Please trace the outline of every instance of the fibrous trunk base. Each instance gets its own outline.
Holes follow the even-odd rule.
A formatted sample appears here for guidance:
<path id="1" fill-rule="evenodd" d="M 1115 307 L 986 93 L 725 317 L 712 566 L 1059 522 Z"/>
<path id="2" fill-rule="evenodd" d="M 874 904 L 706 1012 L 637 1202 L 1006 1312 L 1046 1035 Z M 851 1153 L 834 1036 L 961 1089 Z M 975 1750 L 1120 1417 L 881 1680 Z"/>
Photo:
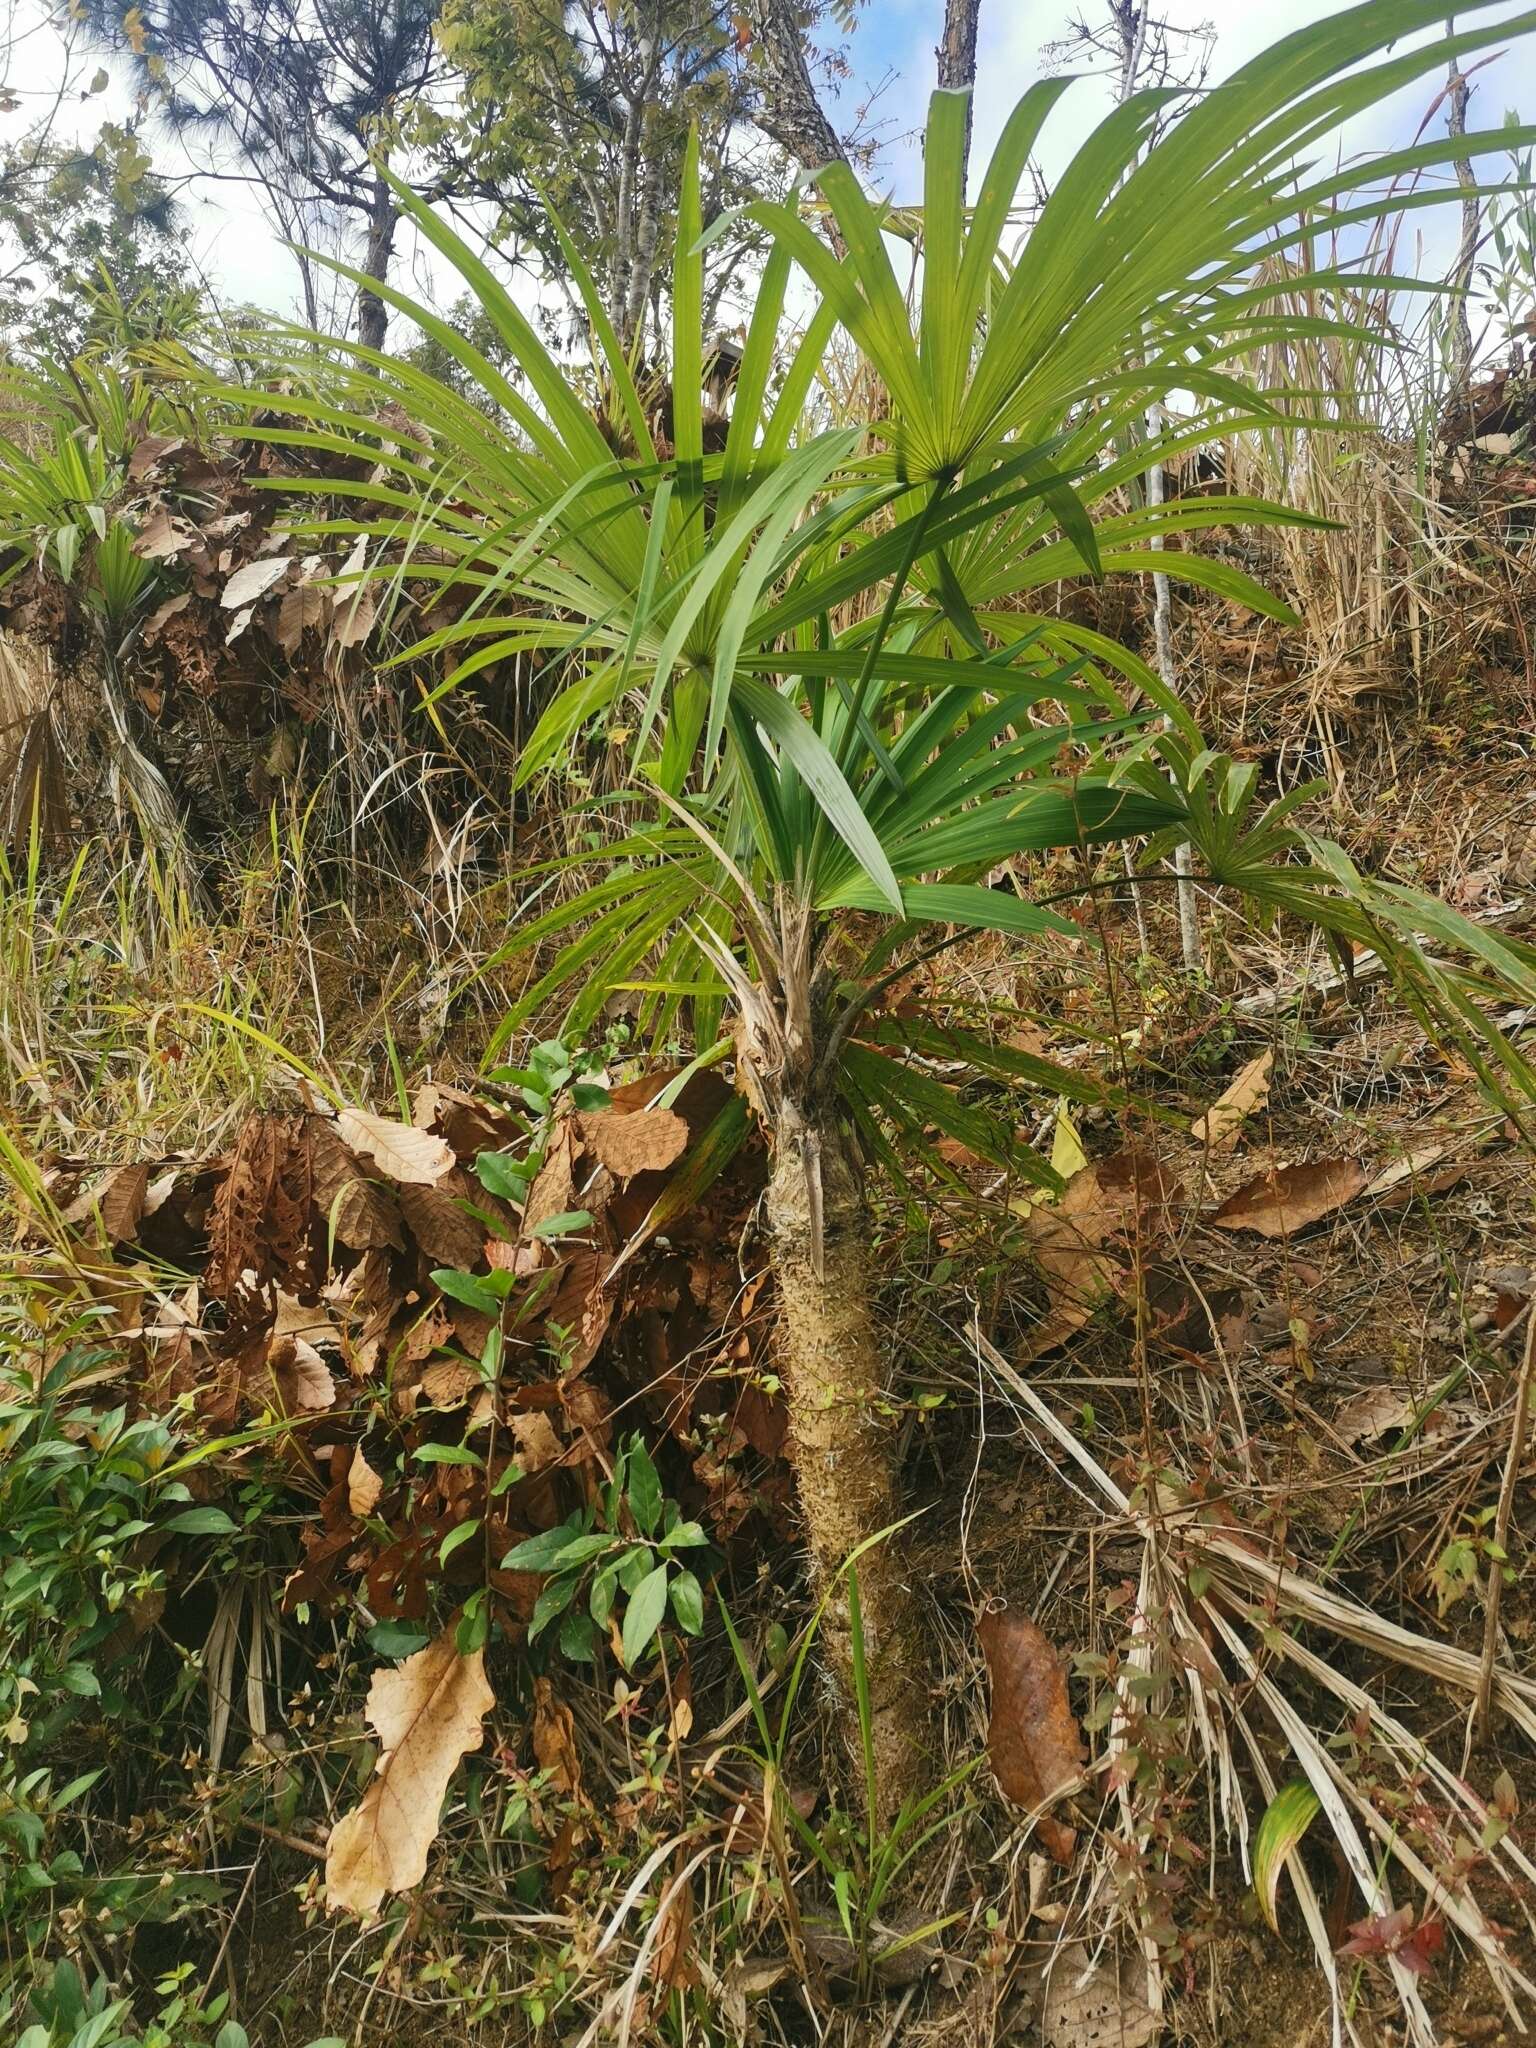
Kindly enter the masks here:
<path id="1" fill-rule="evenodd" d="M 837 1688 L 848 1742 L 861 1775 L 863 1770 L 847 1580 L 840 1570 L 855 1549 L 901 1518 L 894 1485 L 892 1423 L 885 1413 L 885 1377 L 872 1314 L 870 1225 L 858 1173 L 835 1126 L 809 1123 L 791 1111 L 778 1117 L 775 1168 L 767 1200 L 781 1303 L 781 1353 L 800 1502 L 817 1591 L 829 1593 L 821 1640 Z M 922 1680 L 920 1607 L 905 1568 L 906 1548 L 900 1537 L 888 1537 L 859 1557 L 857 1578 L 870 1701 L 877 1817 L 888 1820 L 925 1777 L 925 1686 Z"/>

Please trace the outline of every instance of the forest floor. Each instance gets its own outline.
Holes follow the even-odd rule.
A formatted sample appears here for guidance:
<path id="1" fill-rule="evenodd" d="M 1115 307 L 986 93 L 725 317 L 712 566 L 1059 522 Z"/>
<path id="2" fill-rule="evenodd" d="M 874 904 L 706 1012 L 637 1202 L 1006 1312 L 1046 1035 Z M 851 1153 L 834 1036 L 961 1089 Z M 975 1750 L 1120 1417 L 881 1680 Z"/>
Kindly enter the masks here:
<path id="1" fill-rule="evenodd" d="M 1144 958 L 1131 892 L 1099 901 L 1094 946 L 1051 940 L 1027 966 L 995 941 L 947 957 L 924 988 L 893 993 L 986 1014 L 1007 1042 L 1124 1089 L 1115 1103 L 1040 1111 L 1035 1140 L 1080 1179 L 1070 1226 L 953 1148 L 954 1183 L 880 1195 L 876 1240 L 917 1578 L 932 1624 L 924 1688 L 950 1766 L 986 1757 L 989 1689 L 976 1619 L 1003 1603 L 1032 1617 L 1069 1666 L 1090 1765 L 1069 1806 L 1077 1850 L 1063 1865 L 974 1772 L 889 1913 L 895 1928 L 940 1927 L 870 1967 L 861 2000 L 835 1905 L 808 1877 L 797 1904 L 739 1839 L 752 1776 L 728 1756 L 746 1715 L 736 1664 L 718 1627 L 696 1644 L 670 1747 L 641 1754 L 613 1677 L 563 1667 L 556 1704 L 572 1749 L 549 1771 L 549 1701 L 511 1706 L 492 1747 L 531 1809 L 545 1893 L 526 1892 L 472 1801 L 428 1885 L 373 1933 L 324 1917 L 314 1898 L 329 1791 L 294 1755 L 356 1741 L 367 1651 L 296 1647 L 285 1760 L 251 1727 L 227 1770 L 167 1747 L 150 1772 L 119 1756 L 126 1800 L 115 1823 L 163 1871 L 215 1867 L 228 1888 L 221 1917 L 139 1928 L 133 1966 L 144 1976 L 187 1959 L 238 1985 L 241 2019 L 259 2040 L 481 2038 L 691 2040 L 1042 2043 L 1044 2048 L 1135 2048 L 1157 2039 L 1296 2048 L 1330 2039 L 1329 1992 L 1283 1878 L 1276 1935 L 1256 1904 L 1249 1873 L 1264 1784 L 1291 1782 L 1308 1740 L 1335 1758 L 1357 1792 L 1355 1829 L 1378 1863 L 1395 1831 L 1433 1868 L 1464 1851 L 1418 1742 L 1514 1816 L 1536 1809 L 1536 1758 L 1504 1719 L 1469 1738 L 1469 1692 L 1438 1677 L 1425 1643 L 1483 1657 L 1493 1527 L 1536 1282 L 1536 1193 L 1528 1141 L 1458 1048 L 1416 1021 L 1361 959 L 1348 977 L 1325 951 L 1204 906 L 1209 982 L 1181 978 L 1167 892 L 1141 891 L 1152 951 Z M 77 956 L 39 996 L 38 1044 L 13 1068 L 13 1108 L 43 1165 L 221 1153 L 272 1081 L 263 1033 L 374 1086 L 472 1085 L 498 991 L 453 1007 L 454 973 L 486 948 L 501 898 L 298 902 L 277 869 L 246 877 L 246 916 L 179 924 L 177 988 L 101 948 L 113 1000 L 88 1011 L 91 959 Z M 1359 701 L 1306 744 L 1344 775 L 1317 820 L 1371 866 L 1426 885 L 1507 934 L 1536 938 L 1536 812 L 1530 707 L 1514 674 L 1469 675 L 1427 717 L 1401 701 Z M 1317 1822 L 1300 1848 L 1361 2042 L 1401 2041 L 1403 1979 L 1447 2044 L 1516 2038 L 1490 1977 L 1422 1894 L 1399 1926 L 1373 1925 L 1335 1831 Z M 760 1670 L 783 1676 L 774 1632 L 803 1621 L 790 1522 L 768 1460 L 728 1567 L 731 1613 Z M 677 1869 L 708 1821 L 720 1853 L 700 1868 L 620 2031 L 600 1961 L 608 1923 L 643 1857 Z M 1507 1537 L 1499 1655 L 1528 1668 L 1536 1595 L 1529 1569 L 1536 1502 L 1522 1480 Z M 803 1699 L 783 1768 L 799 1810 L 815 1816 L 848 1771 L 815 1695 Z M 1513 1966 L 1536 1978 L 1528 1889 L 1474 1845 L 1475 1891 Z M 1231 1577 L 1220 1704 L 1176 1618 L 1196 1571 Z M 1300 1623 L 1243 1562 L 1243 1545 L 1368 1617 L 1363 1636 Z M 750 1290 L 758 1223 L 749 1185 L 709 1225 Z M 1287 777 L 1252 706 L 1251 667 L 1222 681 L 1253 721 L 1250 750 Z M 1160 1989 L 1122 1935 L 1133 1918 L 1161 1932 Z M 218 1012 L 242 989 L 248 1029 L 205 1034 L 189 1004 Z M 1110 1721 L 1111 1688 L 1129 1667 L 1144 1673 L 1139 1716 Z M 1202 1500 L 1228 1551 L 1191 1566 Z M 211 1613 L 194 1581 L 176 1636 L 191 1644 Z M 237 1087 L 219 1067 L 237 1043 L 255 1063 Z M 253 1562 L 250 1598 L 285 1632 Z M 1301 1636 L 1338 1682 L 1286 1649 Z M 1109 1164 L 1133 1160 L 1130 1201 Z M 527 1778 L 527 1728 L 545 1777 Z"/>

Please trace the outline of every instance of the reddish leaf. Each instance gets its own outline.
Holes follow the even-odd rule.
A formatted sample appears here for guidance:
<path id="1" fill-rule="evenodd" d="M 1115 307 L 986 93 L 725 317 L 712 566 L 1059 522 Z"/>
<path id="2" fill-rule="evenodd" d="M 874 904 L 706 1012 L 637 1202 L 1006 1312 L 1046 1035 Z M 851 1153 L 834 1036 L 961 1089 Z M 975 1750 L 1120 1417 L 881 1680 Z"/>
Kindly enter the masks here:
<path id="1" fill-rule="evenodd" d="M 1079 1778 L 1083 1753 L 1080 1734 L 1068 1697 L 1065 1668 L 1045 1634 L 1024 1615 L 1006 1611 L 984 1615 L 977 1630 L 991 1678 L 992 1708 L 988 1740 L 989 1753 L 1000 1789 L 1013 1804 L 1033 1811 L 1060 1795 Z M 1047 1815 L 1037 1822 L 1040 1839 L 1057 1863 L 1070 1864 L 1075 1844 L 1074 1830 Z"/>

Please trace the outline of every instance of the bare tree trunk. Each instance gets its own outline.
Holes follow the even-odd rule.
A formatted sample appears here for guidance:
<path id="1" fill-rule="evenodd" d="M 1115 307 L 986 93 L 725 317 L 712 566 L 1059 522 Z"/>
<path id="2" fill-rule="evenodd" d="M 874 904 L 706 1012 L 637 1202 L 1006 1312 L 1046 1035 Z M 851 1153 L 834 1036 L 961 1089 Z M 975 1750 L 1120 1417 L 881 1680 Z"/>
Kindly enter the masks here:
<path id="1" fill-rule="evenodd" d="M 1461 237 L 1453 280 L 1461 295 L 1455 301 L 1451 367 L 1456 398 L 1464 398 L 1470 375 L 1472 340 L 1466 293 L 1471 284 L 1480 224 L 1480 204 L 1473 191 L 1476 181 L 1471 161 L 1463 156 L 1453 160 L 1459 186 L 1462 190 Z M 1447 89 L 1447 133 L 1454 138 L 1465 137 L 1469 94 L 1468 82 L 1451 58 Z M 1447 20 L 1447 34 L 1453 32 L 1454 22 Z"/>
<path id="2" fill-rule="evenodd" d="M 370 206 L 363 270 L 371 278 L 383 283 L 387 279 L 398 213 L 393 192 L 383 176 L 376 176 Z M 387 314 L 384 302 L 378 294 L 363 288 L 359 294 L 357 312 L 359 339 L 365 347 L 380 350 L 384 348 L 387 329 Z"/>
<path id="3" fill-rule="evenodd" d="M 942 37 L 936 51 L 938 86 L 948 89 L 972 89 L 975 83 L 980 0 L 946 0 Z M 964 155 L 968 167 L 973 131 L 973 109 L 969 106 L 966 113 Z"/>
<path id="4" fill-rule="evenodd" d="M 860 1753 L 849 1602 L 841 1568 L 855 1548 L 899 1520 L 889 1423 L 882 1415 L 884 1372 L 872 1314 L 869 1218 L 858 1169 L 832 1119 L 811 1120 L 786 1103 L 775 1120 L 775 1166 L 766 1201 L 782 1315 L 780 1341 L 800 1502 L 816 1590 L 830 1593 L 821 1631 L 849 1746 L 856 1758 Z M 926 1697 L 920 1607 L 904 1566 L 905 1546 L 892 1537 L 871 1547 L 858 1561 L 857 1574 L 871 1705 L 877 1818 L 888 1821 L 923 1780 Z"/>
<path id="5" fill-rule="evenodd" d="M 764 87 L 754 118 L 757 126 L 806 169 L 817 170 L 830 162 L 846 160 L 846 152 L 817 95 L 806 57 L 804 34 L 792 0 L 752 0 L 749 18 L 752 34 L 764 61 Z M 829 216 L 825 223 L 828 235 L 839 255 L 846 253 L 834 221 Z"/>
<path id="6" fill-rule="evenodd" d="M 654 144 L 655 109 L 648 106 L 642 132 L 641 159 L 642 173 L 634 211 L 632 253 L 628 274 L 629 280 L 620 333 L 627 349 L 642 325 L 655 272 L 661 202 L 662 153 Z"/>

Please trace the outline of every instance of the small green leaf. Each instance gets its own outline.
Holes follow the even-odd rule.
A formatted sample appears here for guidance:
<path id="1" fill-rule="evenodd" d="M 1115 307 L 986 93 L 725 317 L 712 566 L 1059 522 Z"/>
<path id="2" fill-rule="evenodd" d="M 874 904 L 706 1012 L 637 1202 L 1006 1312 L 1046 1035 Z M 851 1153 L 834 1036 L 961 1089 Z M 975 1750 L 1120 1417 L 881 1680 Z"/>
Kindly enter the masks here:
<path id="1" fill-rule="evenodd" d="M 554 1619 L 568 1608 L 577 1590 L 578 1580 L 575 1574 L 567 1574 L 550 1580 L 541 1591 L 529 1624 L 528 1641 L 533 1642 Z"/>
<path id="2" fill-rule="evenodd" d="M 430 1274 L 433 1281 L 444 1295 L 483 1314 L 498 1316 L 502 1301 L 487 1279 L 444 1268 L 435 1270 Z"/>
<path id="3" fill-rule="evenodd" d="M 1299 1777 L 1283 1787 L 1269 1804 L 1257 1830 L 1253 1851 L 1253 1873 L 1254 1889 L 1267 1924 L 1278 1934 L 1277 1897 L 1280 1872 L 1303 1838 L 1322 1803 L 1309 1781 Z"/>
<path id="4" fill-rule="evenodd" d="M 583 1111 L 599 1111 L 611 1107 L 611 1096 L 606 1088 L 596 1083 L 580 1081 L 573 1083 L 570 1091 L 572 1103 L 576 1109 Z"/>
<path id="5" fill-rule="evenodd" d="M 414 1459 L 423 1463 L 483 1468 L 483 1460 L 480 1455 L 463 1445 L 428 1443 L 418 1447 L 411 1453 Z"/>
<path id="6" fill-rule="evenodd" d="M 648 1546 L 638 1545 L 629 1549 L 620 1560 L 617 1568 L 619 1584 L 627 1594 L 634 1594 L 653 1565 L 653 1555 Z"/>
<path id="7" fill-rule="evenodd" d="M 365 1640 L 377 1655 L 391 1659 L 405 1659 L 425 1647 L 430 1639 L 427 1631 L 414 1624 L 386 1619 L 376 1624 L 366 1632 Z"/>
<path id="8" fill-rule="evenodd" d="M 468 1656 L 483 1648 L 489 1638 L 490 1626 L 490 1615 L 484 1588 L 480 1588 L 467 1600 L 455 1630 L 455 1646 L 460 1656 Z"/>
<path id="9" fill-rule="evenodd" d="M 667 1566 L 658 1564 L 639 1584 L 629 1599 L 622 1630 L 622 1652 L 626 1667 L 633 1669 L 658 1630 L 667 1606 Z"/>
<path id="10" fill-rule="evenodd" d="M 656 1531 L 662 1511 L 662 1488 L 656 1468 L 639 1436 L 632 1439 L 627 1462 L 626 1491 L 629 1506 L 637 1527 L 642 1535 L 649 1537 Z"/>
<path id="11" fill-rule="evenodd" d="M 591 1213 L 584 1210 L 564 1212 L 546 1219 L 535 1226 L 533 1234 L 540 1238 L 552 1238 L 574 1233 L 590 1226 L 593 1220 Z"/>
<path id="12" fill-rule="evenodd" d="M 554 1529 L 541 1532 L 519 1543 L 502 1558 L 500 1569 L 519 1571 L 549 1571 L 562 1550 L 576 1538 L 585 1533 L 580 1518 L 574 1518 Z"/>
<path id="13" fill-rule="evenodd" d="M 173 1532 L 198 1535 L 220 1535 L 237 1533 L 237 1526 L 225 1511 L 212 1505 L 186 1509 L 171 1517 L 164 1526 Z"/>
<path id="14" fill-rule="evenodd" d="M 702 1630 L 704 1618 L 702 1589 L 693 1572 L 681 1571 L 673 1578 L 670 1585 L 670 1600 L 673 1612 L 679 1624 L 686 1633 L 697 1636 Z"/>
<path id="15" fill-rule="evenodd" d="M 589 1609 L 594 1622 L 601 1628 L 606 1629 L 614 1607 L 617 1591 L 618 1565 L 616 1563 L 605 1568 L 594 1577 L 589 1600 Z"/>
<path id="16" fill-rule="evenodd" d="M 566 1615 L 559 1634 L 559 1645 L 563 1655 L 574 1662 L 590 1663 L 595 1661 L 599 1634 L 590 1615 L 573 1607 Z"/>
<path id="17" fill-rule="evenodd" d="M 504 1153 L 484 1151 L 475 1160 L 475 1171 L 480 1184 L 491 1194 L 520 1206 L 526 1198 L 529 1182 L 521 1167 L 523 1163 Z"/>
<path id="18" fill-rule="evenodd" d="M 705 1546 L 710 1541 L 707 1533 L 697 1521 L 679 1522 L 660 1539 L 660 1547 L 664 1550 Z"/>
<path id="19" fill-rule="evenodd" d="M 439 1555 L 440 1566 L 445 1564 L 451 1555 L 472 1538 L 481 1526 L 480 1518 L 472 1517 L 451 1530 L 441 1544 Z"/>
<path id="20" fill-rule="evenodd" d="M 580 1534 L 564 1545 L 551 1561 L 554 1568 L 564 1568 L 583 1563 L 613 1547 L 616 1539 L 606 1533 Z"/>

